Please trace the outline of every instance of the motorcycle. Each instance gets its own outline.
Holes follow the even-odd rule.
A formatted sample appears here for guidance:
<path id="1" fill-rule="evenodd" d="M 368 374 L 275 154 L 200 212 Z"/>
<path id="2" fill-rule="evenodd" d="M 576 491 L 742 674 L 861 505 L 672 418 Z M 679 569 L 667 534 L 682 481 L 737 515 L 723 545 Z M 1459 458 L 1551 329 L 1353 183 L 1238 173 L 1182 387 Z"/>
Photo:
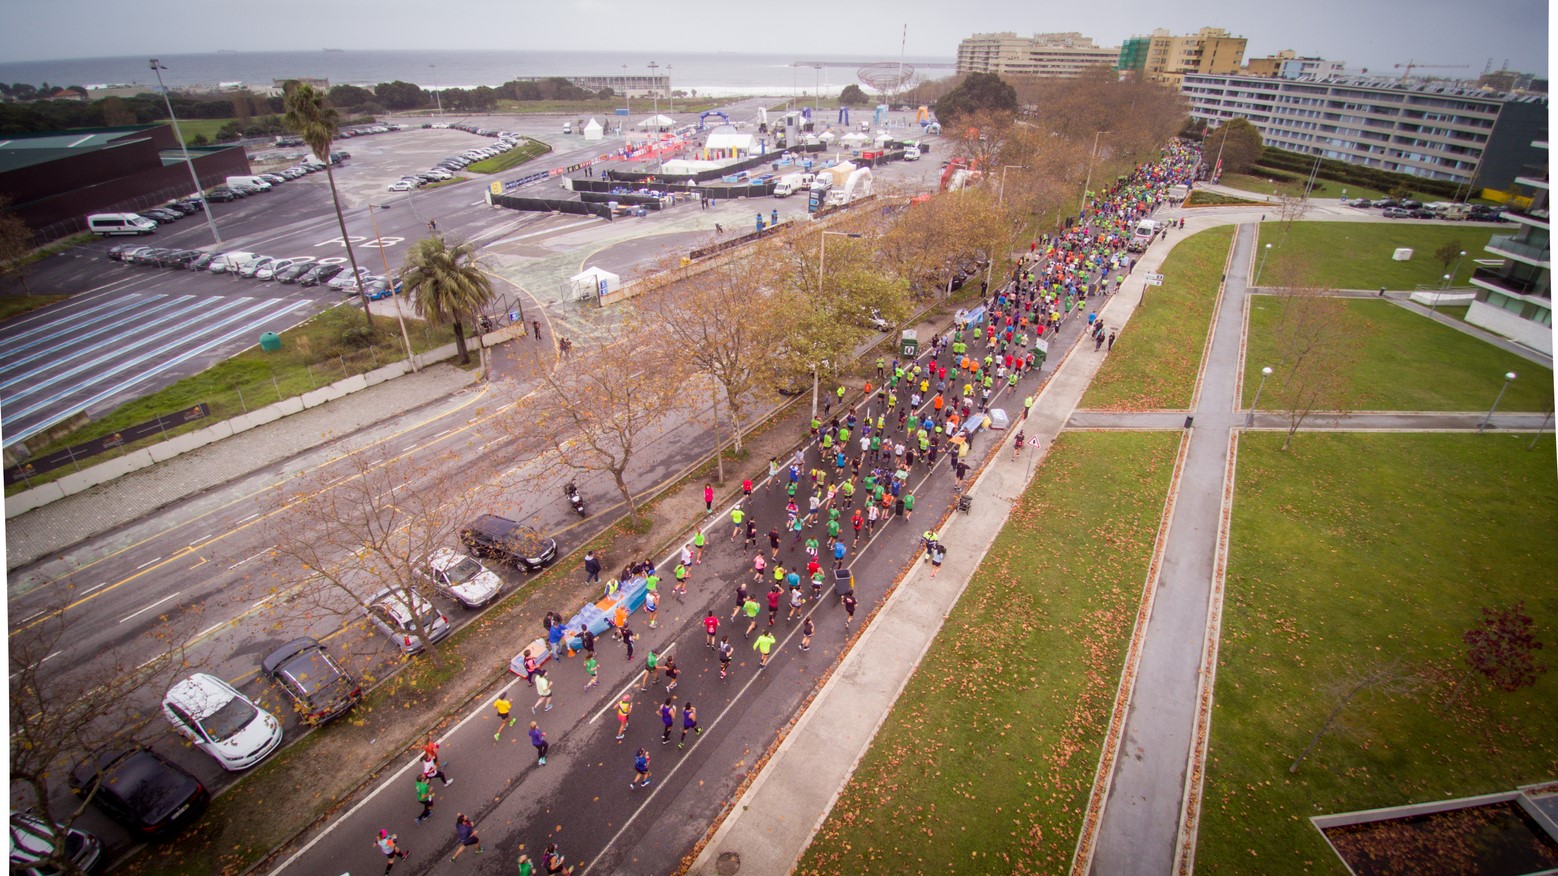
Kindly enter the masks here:
<path id="1" fill-rule="evenodd" d="M 574 484 L 570 482 L 565 486 L 564 490 L 574 511 L 582 517 L 587 516 L 585 505 Z"/>

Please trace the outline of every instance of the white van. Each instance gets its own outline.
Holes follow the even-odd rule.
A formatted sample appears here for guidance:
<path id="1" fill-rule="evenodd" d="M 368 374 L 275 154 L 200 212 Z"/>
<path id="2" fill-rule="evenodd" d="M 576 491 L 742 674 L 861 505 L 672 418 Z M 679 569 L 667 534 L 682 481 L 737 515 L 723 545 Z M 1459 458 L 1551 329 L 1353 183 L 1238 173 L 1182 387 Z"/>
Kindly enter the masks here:
<path id="1" fill-rule="evenodd" d="M 228 187 L 237 189 L 243 187 L 255 188 L 261 191 L 269 191 L 271 188 L 271 184 L 259 176 L 253 175 L 246 176 L 230 176 L 226 178 L 226 183 Z"/>
<path id="2" fill-rule="evenodd" d="M 225 253 L 213 259 L 207 268 L 210 273 L 229 273 L 237 275 L 242 267 L 256 260 L 259 256 L 252 252 L 234 251 Z"/>
<path id="3" fill-rule="evenodd" d="M 104 213 L 102 214 L 92 214 L 87 217 L 87 224 L 90 231 L 100 236 L 123 234 L 139 235 L 153 233 L 157 228 L 157 222 L 133 213 Z"/>

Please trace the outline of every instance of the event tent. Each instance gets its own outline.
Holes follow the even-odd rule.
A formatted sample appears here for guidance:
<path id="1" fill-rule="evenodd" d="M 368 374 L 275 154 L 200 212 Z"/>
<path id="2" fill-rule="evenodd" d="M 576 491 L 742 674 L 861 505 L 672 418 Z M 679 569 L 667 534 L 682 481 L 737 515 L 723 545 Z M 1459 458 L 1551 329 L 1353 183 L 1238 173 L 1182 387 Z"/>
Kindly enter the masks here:
<path id="1" fill-rule="evenodd" d="M 675 125 L 675 120 L 664 115 L 656 115 L 644 119 L 638 123 L 637 127 L 648 129 L 664 129 Z"/>
<path id="2" fill-rule="evenodd" d="M 584 127 L 582 132 L 585 140 L 600 140 L 603 136 L 603 127 L 593 116 Z"/>
<path id="3" fill-rule="evenodd" d="M 576 300 L 595 297 L 615 291 L 621 287 L 621 276 L 596 267 L 591 267 L 569 279 L 571 297 Z"/>

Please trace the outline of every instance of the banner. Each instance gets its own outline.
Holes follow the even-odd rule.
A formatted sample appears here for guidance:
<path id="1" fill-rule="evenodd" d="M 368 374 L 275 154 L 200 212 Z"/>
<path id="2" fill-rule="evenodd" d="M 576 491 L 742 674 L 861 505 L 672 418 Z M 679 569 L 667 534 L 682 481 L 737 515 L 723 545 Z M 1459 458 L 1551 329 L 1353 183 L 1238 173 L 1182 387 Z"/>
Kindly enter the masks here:
<path id="1" fill-rule="evenodd" d="M 95 456 L 155 434 L 210 416 L 210 407 L 202 402 L 196 406 L 133 425 L 117 432 L 52 453 L 31 459 L 4 470 L 4 485 L 9 486 L 27 479 Z"/>

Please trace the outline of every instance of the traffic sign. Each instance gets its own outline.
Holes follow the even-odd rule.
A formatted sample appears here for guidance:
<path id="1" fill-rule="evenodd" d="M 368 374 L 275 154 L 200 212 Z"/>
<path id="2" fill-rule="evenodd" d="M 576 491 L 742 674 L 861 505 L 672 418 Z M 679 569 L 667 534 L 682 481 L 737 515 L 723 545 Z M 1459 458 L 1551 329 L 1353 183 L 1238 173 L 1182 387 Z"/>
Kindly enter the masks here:
<path id="1" fill-rule="evenodd" d="M 1159 286 L 1163 285 L 1163 280 L 1159 277 L 1155 279 L 1149 278 L 1145 280 L 1145 284 L 1148 285 Z"/>
<path id="2" fill-rule="evenodd" d="M 1034 436 L 1027 439 L 1026 445 L 1036 447 L 1041 446 L 1042 442 L 1038 436 Z"/>
<path id="3" fill-rule="evenodd" d="M 1159 273 L 1144 272 L 1142 276 L 1146 282 L 1156 285 L 1160 285 L 1164 279 L 1163 275 Z"/>

